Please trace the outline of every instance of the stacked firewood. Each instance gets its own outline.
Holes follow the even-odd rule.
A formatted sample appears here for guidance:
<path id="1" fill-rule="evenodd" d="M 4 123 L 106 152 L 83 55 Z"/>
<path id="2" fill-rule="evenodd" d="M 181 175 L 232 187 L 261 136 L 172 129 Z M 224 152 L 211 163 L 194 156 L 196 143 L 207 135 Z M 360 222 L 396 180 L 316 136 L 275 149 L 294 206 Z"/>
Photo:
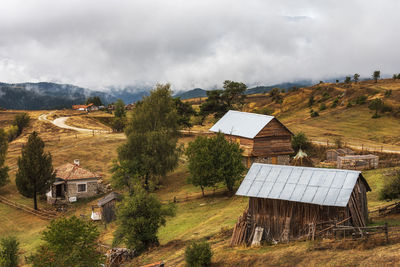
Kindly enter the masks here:
<path id="1" fill-rule="evenodd" d="M 113 248 L 109 250 L 108 250 L 106 254 L 107 259 L 106 262 L 106 266 L 109 267 L 117 267 L 121 265 L 121 264 L 134 258 L 135 254 L 135 252 L 136 251 L 125 248 Z"/>
<path id="2" fill-rule="evenodd" d="M 230 244 L 233 246 L 234 246 L 246 243 L 247 239 L 246 240 L 248 230 L 247 215 L 247 211 L 248 210 L 244 211 L 243 215 L 238 218 L 238 222 L 235 225 L 232 236 Z"/>

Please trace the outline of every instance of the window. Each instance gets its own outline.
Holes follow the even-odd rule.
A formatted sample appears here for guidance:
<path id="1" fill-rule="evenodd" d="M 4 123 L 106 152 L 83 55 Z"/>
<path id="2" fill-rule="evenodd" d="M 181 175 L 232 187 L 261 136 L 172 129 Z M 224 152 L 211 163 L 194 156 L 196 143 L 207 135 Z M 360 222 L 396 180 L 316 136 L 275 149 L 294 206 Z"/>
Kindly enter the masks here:
<path id="1" fill-rule="evenodd" d="M 79 184 L 77 185 L 78 187 L 78 192 L 86 192 L 86 184 Z"/>

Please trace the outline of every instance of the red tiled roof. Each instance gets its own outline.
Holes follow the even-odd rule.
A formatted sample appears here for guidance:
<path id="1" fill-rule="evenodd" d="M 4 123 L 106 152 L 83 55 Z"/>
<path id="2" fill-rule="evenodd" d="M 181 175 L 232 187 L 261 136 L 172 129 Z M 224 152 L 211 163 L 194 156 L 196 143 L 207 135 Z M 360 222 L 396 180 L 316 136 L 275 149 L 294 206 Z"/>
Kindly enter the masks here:
<path id="1" fill-rule="evenodd" d="M 74 109 L 78 109 L 82 108 L 86 109 L 88 107 L 85 105 L 73 105 L 72 108 Z"/>
<path id="2" fill-rule="evenodd" d="M 75 164 L 67 163 L 65 164 L 60 166 L 55 169 L 56 173 L 56 177 L 59 178 L 66 180 L 76 180 L 81 179 L 96 178 L 100 178 L 101 176 L 95 173 L 85 169 L 80 166 L 79 166 Z"/>

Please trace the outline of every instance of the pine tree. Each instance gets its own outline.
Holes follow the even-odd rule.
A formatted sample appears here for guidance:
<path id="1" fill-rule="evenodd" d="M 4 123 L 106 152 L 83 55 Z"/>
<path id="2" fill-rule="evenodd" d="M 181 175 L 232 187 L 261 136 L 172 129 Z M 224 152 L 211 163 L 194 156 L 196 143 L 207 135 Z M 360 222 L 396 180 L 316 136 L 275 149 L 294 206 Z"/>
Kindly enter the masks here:
<path id="1" fill-rule="evenodd" d="M 34 203 L 34 207 L 37 211 L 37 194 L 44 194 L 49 189 L 55 178 L 55 174 L 53 170 L 51 153 L 45 153 L 44 150 L 45 144 L 35 131 L 29 137 L 26 145 L 22 149 L 22 155 L 18 159 L 18 171 L 16 175 L 16 184 L 19 192 L 26 197 L 33 198 Z"/>
<path id="2" fill-rule="evenodd" d="M 7 135 L 3 129 L 1 127 L 0 129 L 0 187 L 3 186 L 7 183 L 8 179 L 8 171 L 9 169 L 6 165 L 5 167 L 5 162 L 8 145 L 7 139 L 8 139 Z"/>

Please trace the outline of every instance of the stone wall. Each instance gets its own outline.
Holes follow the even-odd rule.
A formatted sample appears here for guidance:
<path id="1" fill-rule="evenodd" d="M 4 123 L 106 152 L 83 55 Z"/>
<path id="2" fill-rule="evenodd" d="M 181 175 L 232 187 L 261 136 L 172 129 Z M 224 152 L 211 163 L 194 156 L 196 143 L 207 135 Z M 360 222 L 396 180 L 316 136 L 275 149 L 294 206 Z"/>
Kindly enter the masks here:
<path id="1" fill-rule="evenodd" d="M 77 180 L 79 181 L 68 181 L 67 184 L 67 196 L 70 197 L 77 197 L 77 199 L 90 197 L 95 195 L 98 194 L 98 185 L 97 180 L 81 181 Z M 84 192 L 78 192 L 78 184 L 86 184 L 86 191 Z"/>

